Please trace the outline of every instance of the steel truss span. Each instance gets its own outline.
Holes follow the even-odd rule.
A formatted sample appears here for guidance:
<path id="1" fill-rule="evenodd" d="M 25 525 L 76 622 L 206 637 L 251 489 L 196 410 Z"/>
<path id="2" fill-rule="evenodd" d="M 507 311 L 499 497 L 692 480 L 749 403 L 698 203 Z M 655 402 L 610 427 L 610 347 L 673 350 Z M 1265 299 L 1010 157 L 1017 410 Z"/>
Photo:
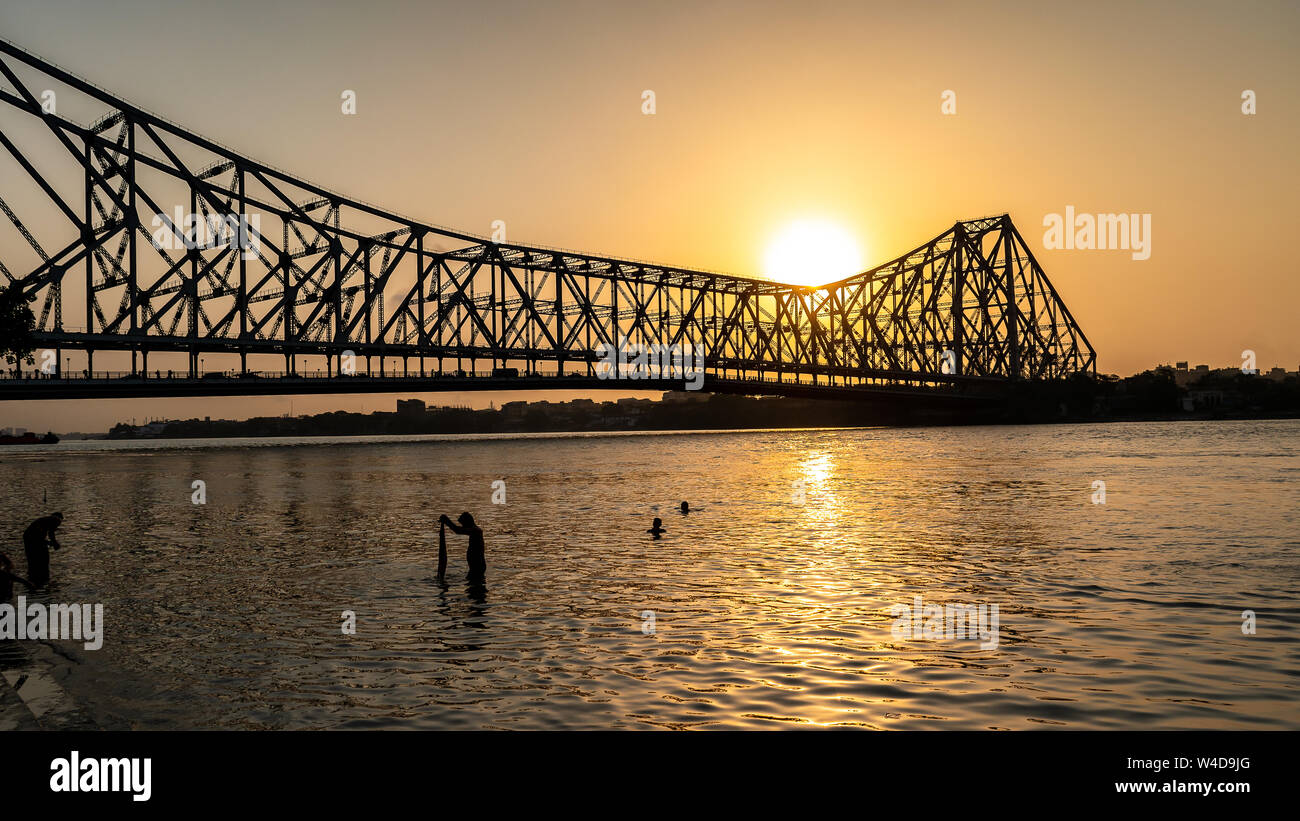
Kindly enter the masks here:
<path id="1" fill-rule="evenodd" d="M 35 299 L 40 345 L 57 351 L 55 376 L 65 382 L 83 374 L 94 379 L 94 351 L 129 351 L 142 357 L 145 377 L 150 352 L 188 353 L 188 379 L 197 381 L 201 354 L 237 354 L 243 371 L 251 354 L 279 354 L 285 372 L 294 373 L 300 356 L 324 356 L 329 378 L 388 359 L 431 379 L 485 371 L 503 380 L 517 372 L 521 388 L 550 385 L 543 377 L 595 378 L 606 347 L 688 346 L 699 358 L 705 384 L 754 385 L 754 392 L 779 393 L 816 386 L 858 395 L 867 388 L 963 390 L 965 385 L 1057 378 L 1095 370 L 1095 353 L 1008 215 L 961 221 L 904 256 L 845 279 L 814 288 L 486 239 L 390 213 L 263 165 L 136 107 L 0 39 L 0 285 L 16 282 Z M 86 351 L 91 364 L 86 372 L 58 374 L 64 350 Z M 236 393 L 264 393 L 264 381 L 245 379 Z"/>

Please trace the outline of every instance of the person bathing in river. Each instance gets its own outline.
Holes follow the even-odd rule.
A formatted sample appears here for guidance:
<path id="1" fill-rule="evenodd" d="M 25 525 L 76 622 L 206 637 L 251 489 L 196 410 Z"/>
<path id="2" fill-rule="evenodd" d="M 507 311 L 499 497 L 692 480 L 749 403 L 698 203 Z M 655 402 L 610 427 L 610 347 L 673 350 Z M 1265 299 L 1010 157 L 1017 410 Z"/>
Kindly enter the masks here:
<path id="1" fill-rule="evenodd" d="M 60 511 L 50 515 L 39 518 L 30 524 L 22 534 L 27 561 L 29 579 L 33 585 L 42 586 L 50 581 L 48 546 L 58 550 L 60 546 L 55 536 L 55 532 L 62 522 L 64 517 Z"/>
<path id="2" fill-rule="evenodd" d="M 469 580 L 475 582 L 483 582 L 485 578 L 486 567 L 484 538 L 482 529 L 477 525 L 469 512 L 464 512 L 458 517 L 459 525 L 443 513 L 440 517 L 440 522 L 444 524 L 457 534 L 470 536 L 466 555 L 469 568 Z"/>

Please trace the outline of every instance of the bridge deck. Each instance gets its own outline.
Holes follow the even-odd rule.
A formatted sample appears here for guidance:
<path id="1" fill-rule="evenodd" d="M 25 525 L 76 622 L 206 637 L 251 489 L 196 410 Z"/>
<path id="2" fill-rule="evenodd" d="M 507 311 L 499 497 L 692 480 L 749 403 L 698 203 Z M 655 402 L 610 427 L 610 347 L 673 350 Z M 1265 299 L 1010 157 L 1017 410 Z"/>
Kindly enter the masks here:
<path id="1" fill-rule="evenodd" d="M 537 375 L 499 376 L 471 372 L 463 376 L 429 373 L 337 376 L 320 373 L 297 374 L 258 374 L 245 377 L 210 374 L 197 378 L 164 375 L 143 377 L 137 375 L 70 377 L 0 378 L 0 401 L 46 399 L 335 394 L 460 392 L 465 391 L 533 391 L 537 390 L 647 392 L 685 390 L 683 379 L 619 380 L 579 375 Z M 808 382 L 705 377 L 702 392 L 852 400 L 909 401 L 928 403 L 984 403 L 998 395 L 997 385 L 963 384 L 925 387 L 902 385 L 833 385 Z"/>

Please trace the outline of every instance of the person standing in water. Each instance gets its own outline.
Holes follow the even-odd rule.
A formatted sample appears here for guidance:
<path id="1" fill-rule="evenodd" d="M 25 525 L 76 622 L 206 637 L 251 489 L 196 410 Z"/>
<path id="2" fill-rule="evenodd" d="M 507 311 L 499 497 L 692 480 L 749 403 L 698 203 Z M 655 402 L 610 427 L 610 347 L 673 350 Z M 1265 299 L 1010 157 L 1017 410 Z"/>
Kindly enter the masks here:
<path id="1" fill-rule="evenodd" d="M 440 517 L 440 522 L 444 524 L 457 534 L 470 536 L 466 556 L 469 569 L 469 580 L 477 582 L 481 582 L 485 580 L 486 567 L 484 538 L 482 529 L 477 525 L 469 512 L 464 512 L 458 517 L 459 525 L 443 513 Z"/>
<path id="2" fill-rule="evenodd" d="M 61 548 L 54 534 L 63 521 L 63 513 L 58 512 L 39 518 L 30 524 L 23 533 L 23 540 L 27 561 L 28 575 L 31 585 L 40 586 L 47 584 L 50 578 L 49 567 L 49 553 L 47 547 Z"/>
<path id="3" fill-rule="evenodd" d="M 657 517 L 653 519 L 652 527 L 646 531 L 654 536 L 655 539 L 660 539 L 662 534 L 666 532 L 666 529 L 662 527 L 662 519 Z"/>
<path id="4" fill-rule="evenodd" d="M 680 510 L 681 514 L 686 515 L 690 513 L 689 505 L 687 501 L 682 501 L 680 505 Z"/>

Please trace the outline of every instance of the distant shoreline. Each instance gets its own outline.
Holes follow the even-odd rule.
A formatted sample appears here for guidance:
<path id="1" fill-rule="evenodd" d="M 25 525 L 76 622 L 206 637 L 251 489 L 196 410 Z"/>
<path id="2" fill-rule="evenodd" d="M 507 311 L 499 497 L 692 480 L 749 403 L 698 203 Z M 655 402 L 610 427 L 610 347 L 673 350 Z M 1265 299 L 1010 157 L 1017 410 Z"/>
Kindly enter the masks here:
<path id="1" fill-rule="evenodd" d="M 256 440 L 273 444 L 280 439 L 284 446 L 320 443 L 345 444 L 351 441 L 374 439 L 390 442 L 405 440 L 435 442 L 452 442 L 582 438 L 615 438 L 641 436 L 772 433 L 827 432 L 853 430 L 904 430 L 930 428 L 987 427 L 1022 427 L 1050 425 L 1080 425 L 1126 423 L 1300 421 L 1300 414 L 1283 415 L 1222 416 L 1198 415 L 1132 416 L 1105 418 L 1069 418 L 1023 422 L 994 422 L 838 425 L 717 428 L 638 428 L 623 430 L 579 430 L 409 433 L 378 432 L 374 433 L 230 434 L 203 436 L 165 436 L 110 438 L 106 435 L 63 439 L 63 445 L 81 442 L 109 442 L 127 444 L 174 443 L 181 446 L 189 442 Z M 14 445 L 0 447 L 0 454 L 67 452 L 78 449 L 74 447 Z M 307 442 L 291 440 L 316 440 Z"/>

